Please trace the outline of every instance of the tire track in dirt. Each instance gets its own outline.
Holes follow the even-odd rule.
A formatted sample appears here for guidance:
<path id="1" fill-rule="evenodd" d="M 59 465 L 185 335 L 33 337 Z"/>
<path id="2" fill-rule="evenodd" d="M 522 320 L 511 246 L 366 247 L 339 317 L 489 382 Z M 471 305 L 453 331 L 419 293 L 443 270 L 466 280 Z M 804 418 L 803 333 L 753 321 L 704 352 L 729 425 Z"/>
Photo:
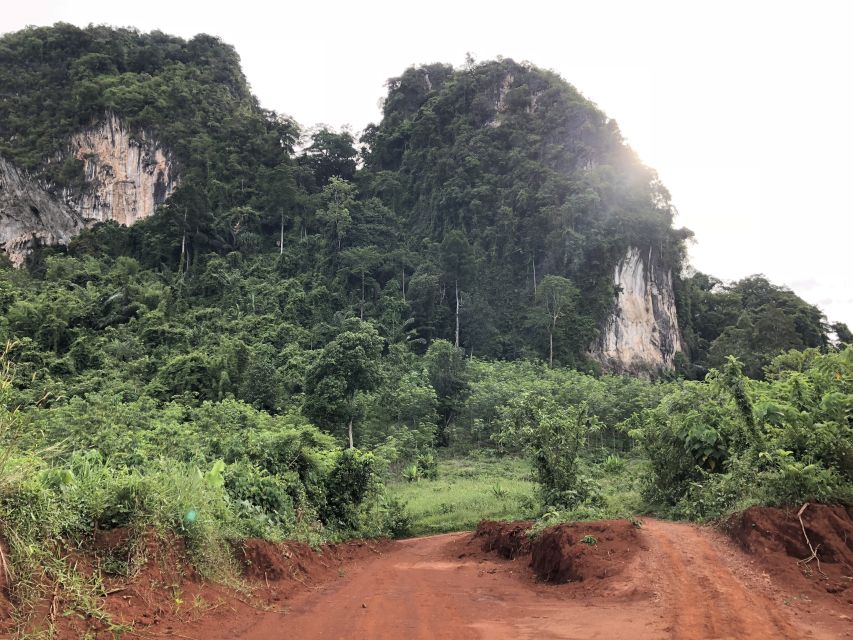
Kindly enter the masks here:
<path id="1" fill-rule="evenodd" d="M 350 565 L 341 579 L 288 601 L 288 614 L 259 614 L 248 629 L 223 637 L 266 640 L 279 638 L 369 640 L 561 639 L 566 640 L 726 640 L 804 639 L 825 640 L 841 637 L 837 628 L 823 628 L 813 619 L 809 628 L 783 605 L 779 593 L 761 585 L 744 556 L 714 532 L 689 524 L 647 520 L 641 532 L 641 547 L 621 575 L 610 579 L 606 588 L 597 590 L 592 581 L 555 586 L 535 582 L 524 560 L 508 561 L 484 554 L 465 555 L 469 533 L 443 535 L 397 542 L 380 556 Z"/>
<path id="2" fill-rule="evenodd" d="M 726 556 L 719 547 L 719 542 L 711 540 L 709 532 L 691 525 L 649 520 L 646 524 L 646 536 L 655 559 L 664 597 L 661 603 L 669 609 L 672 621 L 671 636 L 674 640 L 691 640 L 697 638 L 711 640 L 783 638 L 800 638 L 803 634 L 774 610 L 780 605 L 767 599 L 764 595 L 747 587 L 732 569 Z"/>

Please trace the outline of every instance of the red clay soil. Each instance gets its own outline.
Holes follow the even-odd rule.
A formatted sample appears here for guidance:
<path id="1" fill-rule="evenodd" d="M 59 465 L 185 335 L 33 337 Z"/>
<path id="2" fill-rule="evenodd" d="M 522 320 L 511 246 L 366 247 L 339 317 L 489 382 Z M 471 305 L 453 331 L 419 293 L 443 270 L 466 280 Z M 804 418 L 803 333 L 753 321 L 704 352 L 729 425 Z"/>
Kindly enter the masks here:
<path id="1" fill-rule="evenodd" d="M 196 640 L 343 639 L 397 640 L 486 638 L 490 640 L 533 638 L 660 640 L 853 638 L 853 607 L 836 593 L 816 590 L 805 597 L 798 585 L 775 579 L 757 560 L 764 552 L 760 542 L 750 555 L 717 529 L 647 519 L 639 529 L 624 521 L 568 524 L 547 530 L 532 541 L 524 534 L 530 523 L 485 523 L 476 534 L 462 533 L 383 543 L 351 543 L 314 552 L 304 545 L 249 541 L 238 550 L 250 589 L 237 592 L 205 583 L 189 571 L 179 543 L 159 552 L 148 548 L 149 561 L 132 582 L 108 584 L 107 609 L 136 628 L 124 638 L 180 638 Z M 834 512 L 840 521 L 840 540 L 853 537 L 849 516 Z M 60 638 L 80 638 L 80 628 L 63 624 Z M 581 542 L 588 535 L 595 537 L 595 545 Z M 565 571 L 542 570 L 556 564 Z M 569 580 L 559 585 L 543 579 Z M 748 519 L 745 531 L 756 530 Z M 770 533 L 779 528 L 769 522 Z"/>
<path id="2" fill-rule="evenodd" d="M 13 614 L 13 609 L 10 597 L 9 585 L 10 570 L 8 563 L 8 548 L 2 539 L 0 539 L 0 634 L 2 631 L 2 621 L 7 619 Z"/>
<path id="3" fill-rule="evenodd" d="M 472 540 L 480 541 L 482 550 L 486 552 L 493 552 L 505 559 L 513 559 L 519 556 L 530 552 L 531 544 L 531 538 L 527 535 L 534 521 L 517 521 L 513 522 L 482 520 L 474 532 Z"/>
<path id="4" fill-rule="evenodd" d="M 531 567 L 537 576 L 543 580 L 556 583 L 581 582 L 588 580 L 603 580 L 621 573 L 639 547 L 638 529 L 626 520 L 564 524 L 546 529 L 533 542 L 531 550 Z"/>
<path id="5" fill-rule="evenodd" d="M 481 541 L 481 549 L 486 552 L 493 551 L 503 558 L 512 559 L 529 554 L 529 566 L 540 580 L 557 584 L 597 579 L 601 580 L 618 575 L 641 547 L 638 528 L 626 520 L 604 521 L 567 523 L 548 528 L 531 538 L 528 533 L 532 523 L 528 521 L 512 522 L 482 521 L 474 534 L 474 540 Z"/>
<path id="6" fill-rule="evenodd" d="M 378 555 L 389 541 L 351 541 L 338 545 L 324 545 L 316 551 L 306 544 L 290 541 L 278 544 L 263 540 L 248 540 L 234 547 L 235 555 L 243 570 L 244 582 L 235 589 L 203 580 L 193 568 L 181 537 L 173 536 L 162 537 L 149 532 L 140 540 L 132 540 L 128 530 L 120 528 L 96 533 L 93 540 L 79 549 L 65 551 L 66 558 L 84 575 L 90 575 L 100 567 L 103 573 L 107 560 L 141 561 L 130 578 L 105 575 L 103 610 L 109 614 L 112 623 L 132 629 L 119 634 L 124 638 L 190 638 L 194 640 L 239 637 L 239 629 L 251 624 L 260 615 L 274 613 L 281 615 L 288 600 L 296 594 L 308 592 L 323 584 L 338 578 L 346 564 Z M 46 628 L 53 607 L 56 640 L 77 640 L 83 637 L 113 640 L 116 636 L 106 621 L 81 617 L 68 596 L 60 591 L 53 594 L 47 585 L 48 601 L 37 603 L 35 619 L 17 634 Z M 4 598 L 0 594 L 0 638 L 16 637 L 11 611 L 3 611 Z"/>
<path id="7" fill-rule="evenodd" d="M 723 529 L 747 554 L 756 559 L 764 570 L 778 581 L 788 584 L 817 599 L 831 593 L 842 604 L 853 605 L 853 507 L 809 504 L 802 513 L 802 526 L 797 515 L 799 509 L 786 509 L 763 507 L 753 507 L 731 517 L 722 524 Z M 813 555 L 803 531 L 803 526 L 817 557 L 806 562 Z"/>

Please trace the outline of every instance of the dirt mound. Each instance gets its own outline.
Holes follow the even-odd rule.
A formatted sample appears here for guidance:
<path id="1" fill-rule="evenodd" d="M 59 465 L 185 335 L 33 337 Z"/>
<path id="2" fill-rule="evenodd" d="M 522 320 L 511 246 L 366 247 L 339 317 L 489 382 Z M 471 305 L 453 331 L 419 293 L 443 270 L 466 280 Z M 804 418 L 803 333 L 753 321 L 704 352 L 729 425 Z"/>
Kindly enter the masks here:
<path id="1" fill-rule="evenodd" d="M 262 582 L 291 580 L 312 582 L 323 579 L 329 573 L 337 570 L 336 567 L 343 562 L 363 556 L 367 553 L 378 553 L 387 542 L 382 541 L 368 542 L 357 540 L 338 545 L 326 544 L 316 550 L 304 543 L 290 541 L 275 543 L 260 539 L 248 539 L 233 545 L 238 560 L 244 566 L 244 578 L 251 581 Z"/>
<path id="2" fill-rule="evenodd" d="M 235 551 L 238 559 L 244 567 L 244 576 L 250 579 L 259 580 L 272 580 L 277 581 L 291 575 L 291 565 L 288 561 L 289 555 L 283 546 L 266 540 L 256 539 L 249 539 L 235 545 Z"/>
<path id="3" fill-rule="evenodd" d="M 108 554 L 114 554 L 132 543 L 133 533 L 131 529 L 126 527 L 117 527 L 119 528 L 98 530 L 94 534 L 94 538 L 91 547 L 93 551 L 99 555 Z"/>
<path id="4" fill-rule="evenodd" d="M 636 526 L 624 520 L 566 523 L 545 529 L 534 541 L 531 548 L 531 566 L 538 577 L 546 581 L 559 583 L 580 582 L 591 579 L 605 579 L 619 574 L 640 545 Z"/>
<path id="5" fill-rule="evenodd" d="M 811 504 L 802 513 L 803 526 L 820 562 L 820 571 L 816 561 L 802 562 L 812 556 L 797 515 L 798 508 L 785 509 L 765 507 L 753 507 L 732 516 L 722 523 L 722 529 L 745 551 L 756 558 L 770 574 L 798 584 L 810 584 L 813 588 L 841 596 L 853 604 L 853 512 L 853 507 Z"/>
<path id="6" fill-rule="evenodd" d="M 481 547 L 484 552 L 494 552 L 505 559 L 512 559 L 530 552 L 531 540 L 527 534 L 534 521 L 501 522 L 485 520 L 481 521 L 473 535 L 473 539 L 482 540 Z"/>
<path id="7" fill-rule="evenodd" d="M 530 554 L 529 565 L 539 579 L 553 583 L 581 582 L 592 578 L 603 579 L 618 575 L 640 546 L 637 528 L 627 521 L 621 520 L 567 523 L 547 528 L 532 538 L 529 534 L 532 521 L 504 522 L 482 521 L 472 537 L 472 541 L 479 541 L 483 552 L 493 552 L 506 559 L 513 559 Z"/>

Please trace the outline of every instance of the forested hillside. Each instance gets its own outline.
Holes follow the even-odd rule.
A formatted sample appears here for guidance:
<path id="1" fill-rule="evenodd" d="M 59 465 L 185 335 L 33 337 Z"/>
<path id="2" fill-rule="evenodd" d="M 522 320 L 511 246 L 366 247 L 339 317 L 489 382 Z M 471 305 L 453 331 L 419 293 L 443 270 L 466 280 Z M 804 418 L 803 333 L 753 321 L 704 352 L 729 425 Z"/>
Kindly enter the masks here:
<path id="1" fill-rule="evenodd" d="M 229 540 L 250 536 L 326 540 L 358 535 L 405 534 L 412 520 L 383 484 L 390 479 L 430 477 L 444 453 L 530 457 L 540 491 L 521 514 L 606 515 L 645 508 L 683 517 L 713 517 L 749 500 L 782 503 L 803 498 L 850 499 L 851 350 L 829 340 L 851 341 L 846 325 L 828 326 L 819 309 L 757 276 L 730 285 L 687 270 L 685 245 L 692 233 L 673 227 L 675 212 L 665 187 L 625 144 L 615 123 L 557 74 L 506 59 L 480 63 L 416 66 L 389 80 L 382 119 L 360 135 L 323 129 L 308 135 L 290 118 L 262 108 L 249 90 L 234 49 L 209 35 L 184 40 L 161 33 L 59 24 L 0 37 L 0 159 L 60 212 L 108 191 L 91 190 L 92 155 L 69 142 L 113 121 L 141 151 L 139 173 L 152 170 L 155 147 L 174 180 L 153 213 L 131 226 L 88 220 L 87 229 L 63 245 L 33 239 L 24 268 L 0 268 L 0 342 L 6 343 L 0 378 L 0 534 L 20 572 L 41 572 L 70 588 L 73 582 L 53 541 L 116 527 L 168 529 L 183 535 L 206 576 L 228 568 Z M 637 301 L 655 358 L 642 378 L 614 375 L 595 346 L 618 318 L 630 332 L 627 299 Z M 645 458 L 642 474 L 624 481 L 631 499 L 606 497 L 598 484 L 607 459 L 618 472 L 626 455 Z M 9 224 L 12 198 L 0 189 L 0 225 Z M 614 275 L 632 270 L 639 289 L 629 292 Z M 19 587 L 22 602 L 43 586 L 36 581 Z"/>
<path id="2" fill-rule="evenodd" d="M 612 268 L 631 246 L 659 248 L 668 267 L 679 272 L 683 257 L 681 243 L 690 232 L 672 230 L 673 211 L 667 193 L 652 171 L 641 165 L 621 139 L 617 125 L 561 78 L 527 65 L 501 60 L 457 70 L 441 65 L 413 68 L 390 82 L 381 124 L 367 129 L 363 179 L 403 216 L 414 237 L 413 249 L 423 242 L 440 244 L 437 259 L 422 261 L 411 283 L 414 317 L 422 336 L 449 335 L 448 320 L 431 312 L 426 294 L 434 299 L 437 286 L 459 287 L 465 328 L 460 344 L 490 357 L 516 357 L 544 352 L 541 311 L 537 309 L 538 289 L 550 274 L 567 280 L 560 294 L 569 300 L 558 327 L 557 354 L 565 364 L 579 364 L 614 302 Z"/>

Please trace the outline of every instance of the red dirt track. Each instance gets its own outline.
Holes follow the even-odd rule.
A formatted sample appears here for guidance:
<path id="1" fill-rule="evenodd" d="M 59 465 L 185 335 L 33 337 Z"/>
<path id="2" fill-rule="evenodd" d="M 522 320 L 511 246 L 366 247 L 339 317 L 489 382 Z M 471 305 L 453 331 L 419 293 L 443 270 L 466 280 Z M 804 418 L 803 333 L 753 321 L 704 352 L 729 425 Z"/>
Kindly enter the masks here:
<path id="1" fill-rule="evenodd" d="M 852 530 L 850 512 L 841 507 L 809 506 L 807 528 L 822 545 L 824 575 L 797 562 L 802 556 L 791 520 L 799 527 L 795 513 L 764 508 L 748 511 L 725 525 L 728 536 L 716 528 L 646 519 L 639 528 L 624 520 L 564 524 L 546 530 L 532 541 L 524 533 L 530 523 L 483 523 L 475 533 L 450 534 L 402 541 L 352 542 L 315 551 L 302 544 L 251 540 L 236 548 L 249 590 L 235 591 L 203 581 L 189 569 L 179 544 L 159 556 L 152 547 L 146 567 L 129 582 L 111 584 L 105 606 L 117 621 L 134 626 L 125 638 L 182 638 L 186 640 L 314 640 L 568 639 L 575 640 L 702 640 L 829 639 L 853 638 Z M 85 621 L 64 617 L 58 620 L 57 639 L 81 638 Z M 107 629 L 94 627 L 96 639 L 113 637 Z"/>
<path id="2" fill-rule="evenodd" d="M 322 639 L 505 639 L 532 638 L 644 640 L 671 638 L 680 640 L 813 638 L 826 640 L 853 636 L 853 606 L 844 598 L 796 600 L 801 596 L 782 585 L 777 585 L 719 532 L 691 525 L 648 520 L 637 533 L 637 548 L 620 567 L 614 559 L 615 575 L 598 576 L 558 586 L 535 581 L 525 554 L 509 561 L 480 550 L 481 543 L 466 532 L 398 542 L 377 558 L 350 566 L 342 579 L 291 601 L 287 615 L 261 615 L 235 637 L 257 640 L 279 638 Z"/>

